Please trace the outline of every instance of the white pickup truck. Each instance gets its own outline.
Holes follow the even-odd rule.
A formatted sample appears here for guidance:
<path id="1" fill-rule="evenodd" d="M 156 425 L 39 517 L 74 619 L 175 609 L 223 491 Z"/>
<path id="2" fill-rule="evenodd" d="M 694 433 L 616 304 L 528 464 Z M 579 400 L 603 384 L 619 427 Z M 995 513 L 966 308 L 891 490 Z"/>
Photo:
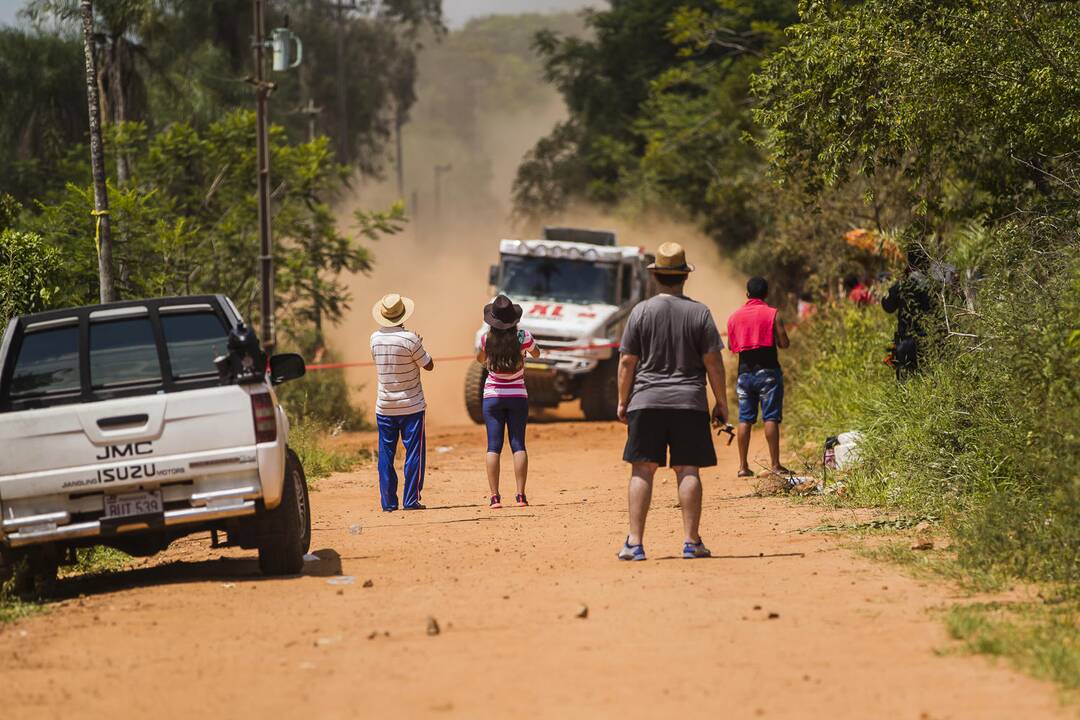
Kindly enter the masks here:
<path id="1" fill-rule="evenodd" d="M 258 550 L 260 571 L 269 575 L 298 574 L 310 544 L 310 511 L 305 476 L 299 459 L 287 445 L 289 424 L 272 386 L 305 374 L 302 357 L 286 353 L 267 360 L 231 300 L 221 295 L 154 299 L 52 311 L 15 318 L 9 322 L 0 345 L 0 579 L 28 578 L 39 588 L 55 577 L 58 566 L 79 547 L 105 544 L 136 556 L 154 555 L 182 536 L 210 530 L 215 543 L 223 530 L 228 545 Z"/>

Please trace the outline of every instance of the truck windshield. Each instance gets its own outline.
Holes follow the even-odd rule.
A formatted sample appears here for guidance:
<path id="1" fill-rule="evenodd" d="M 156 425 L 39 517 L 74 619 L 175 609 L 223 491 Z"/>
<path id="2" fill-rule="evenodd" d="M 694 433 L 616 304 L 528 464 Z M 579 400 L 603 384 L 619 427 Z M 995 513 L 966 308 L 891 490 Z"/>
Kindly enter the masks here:
<path id="1" fill-rule="evenodd" d="M 541 299 L 582 304 L 615 304 L 618 264 L 599 264 L 583 261 L 530 256 L 526 257 L 503 256 L 501 292 L 515 299 Z"/>

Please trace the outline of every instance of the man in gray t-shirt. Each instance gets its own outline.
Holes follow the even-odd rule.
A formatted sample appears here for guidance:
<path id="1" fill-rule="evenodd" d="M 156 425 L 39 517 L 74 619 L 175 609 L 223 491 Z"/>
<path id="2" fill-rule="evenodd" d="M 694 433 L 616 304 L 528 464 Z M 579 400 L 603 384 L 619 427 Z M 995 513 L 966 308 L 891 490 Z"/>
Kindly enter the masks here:
<path id="1" fill-rule="evenodd" d="M 636 306 L 629 317 L 620 348 L 621 356 L 618 377 L 619 419 L 628 425 L 628 436 L 623 459 L 633 466 L 629 489 L 630 530 L 618 558 L 626 560 L 645 560 L 642 538 L 656 470 L 670 463 L 676 474 L 686 536 L 683 549 L 683 558 L 709 557 L 710 553 L 699 536 L 702 495 L 699 469 L 717 464 L 710 423 L 726 424 L 728 409 L 722 352 L 723 344 L 708 307 L 683 295 L 684 284 L 693 267 L 686 262 L 684 249 L 676 243 L 664 243 L 657 252 L 657 261 L 649 267 L 659 287 L 658 295 Z M 713 390 L 715 405 L 710 418 L 705 378 Z"/>

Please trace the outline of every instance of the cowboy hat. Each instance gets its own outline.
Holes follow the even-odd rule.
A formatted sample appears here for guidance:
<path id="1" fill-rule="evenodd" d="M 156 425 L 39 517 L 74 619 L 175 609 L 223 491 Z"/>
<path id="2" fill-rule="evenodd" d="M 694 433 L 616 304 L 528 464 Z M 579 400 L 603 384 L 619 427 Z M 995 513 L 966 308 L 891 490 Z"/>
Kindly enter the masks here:
<path id="1" fill-rule="evenodd" d="M 501 330 L 507 330 L 517 325 L 523 314 L 522 307 L 513 303 L 509 298 L 501 294 L 496 297 L 494 301 L 484 307 L 484 321 L 493 328 Z"/>
<path id="2" fill-rule="evenodd" d="M 395 293 L 391 293 L 386 295 L 373 306 L 372 313 L 375 320 L 382 327 L 394 327 L 402 324 L 414 313 L 415 305 L 413 300 Z"/>
<path id="3" fill-rule="evenodd" d="M 655 262 L 648 265 L 647 269 L 658 274 L 687 274 L 695 270 L 694 266 L 686 262 L 685 251 L 680 244 L 673 242 L 667 242 L 660 246 L 657 253 Z"/>

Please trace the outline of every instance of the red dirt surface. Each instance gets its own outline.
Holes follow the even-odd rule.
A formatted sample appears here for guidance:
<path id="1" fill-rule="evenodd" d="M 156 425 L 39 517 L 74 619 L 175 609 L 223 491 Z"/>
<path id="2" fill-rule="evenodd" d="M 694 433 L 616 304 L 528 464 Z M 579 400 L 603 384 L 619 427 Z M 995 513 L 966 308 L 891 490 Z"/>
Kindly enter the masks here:
<path id="1" fill-rule="evenodd" d="M 204 537 L 190 539 L 128 571 L 60 583 L 69 598 L 45 614 L 0 628 L 0 706 L 8 718 L 146 717 L 173 718 L 212 717 L 861 718 L 1052 718 L 1069 716 L 1052 687 L 980 658 L 934 652 L 952 645 L 931 609 L 953 601 L 949 588 L 921 582 L 853 555 L 842 538 L 797 530 L 850 518 L 813 506 L 747 496 L 749 485 L 734 478 L 735 448 L 721 448 L 721 468 L 706 471 L 703 536 L 717 557 L 698 561 L 676 559 L 683 541 L 672 478 L 658 479 L 646 540 L 647 563 L 619 563 L 614 555 L 625 534 L 625 467 L 619 460 L 624 431 L 617 425 L 554 422 L 530 427 L 532 508 L 486 509 L 481 432 L 475 427 L 434 430 L 429 434 L 429 473 L 422 512 L 383 514 L 378 508 L 376 471 L 369 467 L 321 481 L 313 495 L 315 560 L 300 578 L 261 579 L 252 552 L 211 550 Z M 442 633 L 428 635 L 429 618 L 435 618 Z M 329 584 L 343 575 L 355 578 L 351 584 Z"/>

